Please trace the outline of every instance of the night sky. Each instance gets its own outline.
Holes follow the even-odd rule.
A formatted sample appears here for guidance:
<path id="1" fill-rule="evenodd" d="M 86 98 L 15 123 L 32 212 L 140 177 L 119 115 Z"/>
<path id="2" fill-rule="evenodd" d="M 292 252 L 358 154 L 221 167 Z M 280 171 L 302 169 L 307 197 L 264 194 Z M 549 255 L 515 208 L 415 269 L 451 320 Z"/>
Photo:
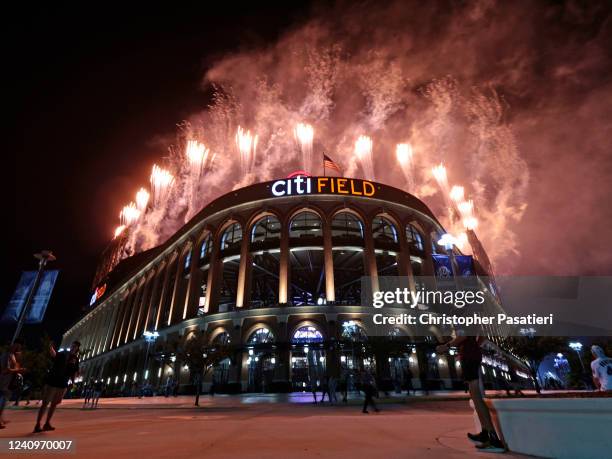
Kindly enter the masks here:
<path id="1" fill-rule="evenodd" d="M 393 72 L 383 65 L 372 78 L 372 92 L 381 106 L 392 98 L 408 115 L 390 117 L 371 134 L 395 146 L 395 135 L 422 120 L 436 119 L 433 108 L 423 111 L 423 88 L 433 81 L 445 81 L 447 74 L 456 78 L 456 101 L 474 101 L 476 86 L 485 100 L 495 93 L 502 108 L 500 120 L 510 122 L 516 139 L 499 143 L 516 149 L 525 167 L 512 169 L 520 161 L 499 162 L 496 150 L 487 150 L 478 161 L 490 163 L 484 173 L 512 192 L 514 169 L 530 176 L 523 215 L 517 217 L 508 210 L 502 232 L 480 226 L 479 231 L 496 235 L 486 250 L 490 253 L 505 242 L 517 243 L 504 257 L 515 266 L 514 274 L 612 275 L 612 252 L 604 247 L 612 220 L 610 201 L 612 117 L 612 6 L 606 1 L 428 2 L 252 2 L 245 6 L 240 2 L 204 2 L 170 10 L 154 10 L 152 6 L 114 8 L 105 3 L 103 8 L 65 6 L 41 7 L 29 5 L 3 11 L 3 35 L 5 139 L 3 158 L 6 233 L 3 246 L 0 311 L 8 302 L 22 270 L 36 269 L 33 253 L 47 248 L 59 258 L 49 266 L 61 270 L 43 325 L 25 326 L 25 338 L 35 346 L 44 331 L 57 341 L 88 305 L 94 273 L 101 253 L 112 238 L 121 207 L 129 201 L 140 186 L 147 186 L 152 163 L 161 162 L 177 133 L 177 124 L 204 110 L 211 103 L 212 89 L 204 84 L 206 75 L 233 83 L 248 115 L 268 113 L 254 129 L 264 133 L 266 126 L 285 122 L 284 104 L 254 107 L 254 81 L 263 74 L 296 99 L 303 98 L 304 66 L 293 50 L 306 41 L 324 47 L 345 39 L 342 58 L 344 75 L 331 102 L 336 116 L 327 125 L 327 139 L 349 138 L 370 121 L 361 88 L 378 52 L 397 63 L 409 83 L 391 98 L 383 90 L 396 87 Z M 454 158 L 467 177 L 471 167 L 458 140 Z M 287 156 L 281 147 L 264 161 L 270 170 Z M 10 339 L 15 326 L 0 323 L 0 340 Z M 391 167 L 379 167 L 379 172 L 394 172 Z M 235 185 L 221 174 L 220 182 Z M 420 126 L 423 132 L 436 123 Z M 501 207 L 491 206 L 492 215 Z"/>
<path id="2" fill-rule="evenodd" d="M 62 270 L 42 326 L 25 326 L 25 338 L 35 346 L 42 331 L 59 340 L 63 331 L 78 318 L 87 303 L 98 257 L 112 236 L 122 202 L 134 192 L 135 183 L 147 184 L 151 164 L 164 154 L 167 145 L 158 139 L 174 134 L 176 125 L 190 113 L 209 103 L 210 91 L 201 86 L 202 76 L 212 61 L 221 54 L 273 41 L 288 25 L 296 22 L 309 7 L 297 2 L 274 4 L 252 3 L 250 8 L 231 1 L 222 9 L 212 9 L 206 1 L 206 7 L 169 11 L 152 11 L 150 4 L 136 11 L 121 9 L 111 10 L 68 7 L 29 8 L 5 14 L 5 73 L 10 79 L 4 89 L 8 100 L 4 155 L 6 236 L 3 251 L 0 299 L 4 308 L 22 271 L 37 268 L 32 254 L 42 249 L 51 249 L 58 258 L 50 267 Z M 2 340 L 9 339 L 15 326 L 2 324 Z"/>

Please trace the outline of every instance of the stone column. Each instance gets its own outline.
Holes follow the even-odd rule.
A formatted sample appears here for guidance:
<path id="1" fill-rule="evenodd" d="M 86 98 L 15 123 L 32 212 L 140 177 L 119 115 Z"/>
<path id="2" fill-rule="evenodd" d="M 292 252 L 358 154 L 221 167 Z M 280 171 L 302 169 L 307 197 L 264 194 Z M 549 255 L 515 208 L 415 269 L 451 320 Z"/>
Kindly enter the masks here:
<path id="1" fill-rule="evenodd" d="M 236 307 L 241 308 L 247 304 L 248 300 L 248 294 L 247 290 L 248 288 L 247 281 L 250 277 L 250 273 L 252 268 L 252 264 L 249 249 L 249 240 L 247 228 L 243 228 L 241 244 L 240 257 L 237 286 Z"/>
<path id="2" fill-rule="evenodd" d="M 157 330 L 161 327 L 165 326 L 167 324 L 161 324 L 162 310 L 165 304 L 165 300 L 174 287 L 169 285 L 171 276 L 172 269 L 176 266 L 172 262 L 173 260 L 171 255 L 167 260 L 164 276 L 161 293 L 158 301 L 157 308 L 157 313 L 156 313 L 154 330 Z"/>
<path id="3" fill-rule="evenodd" d="M 281 226 L 280 252 L 279 271 L 279 304 L 287 304 L 288 302 L 290 291 L 289 293 L 290 265 L 289 238 L 289 227 L 290 221 L 288 220 Z"/>
<path id="4" fill-rule="evenodd" d="M 331 226 L 331 221 L 325 218 L 323 227 L 324 257 L 326 288 L 326 299 L 331 302 L 335 301 L 334 269 L 333 262 Z"/>
<path id="5" fill-rule="evenodd" d="M 198 310 L 200 280 L 201 274 L 198 272 L 199 268 L 199 255 L 198 246 L 194 243 L 192 244 L 191 255 L 191 261 L 189 269 L 189 280 L 183 310 L 182 318 L 183 320 L 195 317 L 197 316 L 197 308 Z"/>
<path id="6" fill-rule="evenodd" d="M 364 253 L 365 275 L 370 276 L 372 292 L 375 292 L 379 290 L 379 286 L 376 262 L 374 250 L 374 242 L 372 232 L 372 227 L 371 220 L 364 221 L 364 238 L 365 246 Z"/>

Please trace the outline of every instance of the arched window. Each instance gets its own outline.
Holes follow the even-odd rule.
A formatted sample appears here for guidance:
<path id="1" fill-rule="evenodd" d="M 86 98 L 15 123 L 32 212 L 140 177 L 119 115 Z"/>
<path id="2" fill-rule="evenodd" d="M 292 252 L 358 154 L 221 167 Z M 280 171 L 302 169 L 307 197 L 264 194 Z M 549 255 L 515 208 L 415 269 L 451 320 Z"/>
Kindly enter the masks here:
<path id="1" fill-rule="evenodd" d="M 221 283 L 219 305 L 219 312 L 226 312 L 232 309 L 236 304 L 240 258 L 240 247 L 242 239 L 242 228 L 239 223 L 234 223 L 223 232 L 220 245 L 223 265 Z"/>
<path id="2" fill-rule="evenodd" d="M 295 331 L 292 337 L 292 343 L 296 344 L 309 343 L 319 343 L 323 341 L 323 336 L 317 328 L 313 326 L 302 326 Z"/>
<path id="3" fill-rule="evenodd" d="M 278 304 L 280 261 L 280 243 L 281 225 L 279 220 L 275 216 L 269 215 L 261 218 L 252 226 L 250 247 L 252 259 L 250 299 L 250 303 L 251 307 L 266 307 Z"/>
<path id="4" fill-rule="evenodd" d="M 221 238 L 221 242 L 220 247 L 222 251 L 230 250 L 237 248 L 239 249 L 242 238 L 242 226 L 238 223 L 234 223 L 227 228 L 224 232 Z"/>
<path id="5" fill-rule="evenodd" d="M 364 330 L 360 324 L 352 320 L 348 321 L 344 321 L 342 324 L 342 333 L 341 335 L 343 339 L 354 342 L 363 342 L 367 341 L 367 335 Z"/>
<path id="6" fill-rule="evenodd" d="M 190 269 L 191 263 L 192 254 L 191 249 L 189 249 L 184 258 L 184 262 L 183 267 L 186 275 L 187 274 L 188 274 Z"/>
<path id="7" fill-rule="evenodd" d="M 412 253 L 416 252 L 421 254 L 424 250 L 423 238 L 420 232 L 412 225 L 408 224 L 406 227 L 406 237 L 409 247 L 409 248 Z"/>
<path id="8" fill-rule="evenodd" d="M 200 249 L 200 254 L 199 254 L 201 263 L 202 262 L 204 262 L 208 260 L 212 251 L 212 239 L 209 233 L 204 239 L 201 244 Z"/>
<path id="9" fill-rule="evenodd" d="M 224 331 L 215 336 L 215 337 L 212 342 L 213 345 L 224 346 L 230 344 L 231 341 L 229 333 L 228 333 Z"/>
<path id="10" fill-rule="evenodd" d="M 279 242 L 281 233 L 281 224 L 277 217 L 270 215 L 260 218 L 253 226 L 251 232 L 251 244 L 270 242 Z"/>
<path id="11" fill-rule="evenodd" d="M 252 332 L 247 341 L 247 344 L 252 345 L 269 343 L 274 342 L 274 337 L 272 333 L 269 329 L 265 327 L 261 327 Z"/>
<path id="12" fill-rule="evenodd" d="M 355 214 L 345 211 L 337 213 L 333 218 L 331 223 L 332 231 L 332 251 L 334 270 L 335 299 L 338 304 L 361 305 L 361 277 L 365 275 L 363 245 L 364 247 L 364 228 L 363 223 Z"/>
<path id="13" fill-rule="evenodd" d="M 325 298 L 325 272 L 323 242 L 323 228 L 321 219 L 318 214 L 310 211 L 302 211 L 294 216 L 290 224 L 290 243 L 291 249 L 289 253 L 290 261 L 290 300 L 293 305 L 313 305 Z"/>
<path id="14" fill-rule="evenodd" d="M 398 244 L 399 240 L 397 230 L 395 226 L 391 221 L 386 218 L 382 216 L 376 216 L 372 222 L 372 234 L 374 241 L 375 245 L 381 243 L 389 245 L 390 244 Z"/>
<path id="15" fill-rule="evenodd" d="M 360 246 L 363 245 L 364 230 L 362 221 L 356 216 L 349 212 L 343 211 L 338 213 L 333 217 L 331 227 L 332 239 L 337 242 L 355 243 Z"/>
<path id="16" fill-rule="evenodd" d="M 289 234 L 290 238 L 303 238 L 307 239 L 318 238 L 322 238 L 323 232 L 322 221 L 318 214 L 310 211 L 301 211 L 292 218 L 290 225 Z"/>

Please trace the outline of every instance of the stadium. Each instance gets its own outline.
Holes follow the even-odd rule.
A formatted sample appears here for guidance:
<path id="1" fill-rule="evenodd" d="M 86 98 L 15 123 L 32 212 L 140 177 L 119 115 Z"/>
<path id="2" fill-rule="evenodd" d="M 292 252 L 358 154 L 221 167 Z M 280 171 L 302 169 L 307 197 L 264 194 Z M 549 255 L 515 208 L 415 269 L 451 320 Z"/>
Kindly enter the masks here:
<path id="1" fill-rule="evenodd" d="M 450 389 L 462 388 L 461 364 L 454 355 L 435 355 L 436 336 L 415 336 L 408 326 L 395 326 L 387 337 L 370 337 L 362 323 L 368 307 L 362 304 L 362 278 L 367 275 L 375 291 L 380 276 L 405 276 L 413 287 L 420 276 L 435 276 L 434 256 L 448 254 L 447 248 L 437 245 L 445 231 L 429 208 L 414 196 L 396 188 L 366 180 L 337 177 L 312 177 L 298 173 L 277 181 L 260 183 L 234 190 L 209 203 L 167 241 L 157 247 L 122 260 L 111 272 L 98 276 L 90 307 L 85 315 L 63 335 L 62 347 L 67 347 L 74 338 L 82 341 L 82 380 L 101 379 L 107 384 L 107 395 L 133 394 L 134 388 L 147 384 L 159 393 L 172 380 L 181 394 L 193 391 L 193 370 L 181 360 L 178 348 L 198 334 L 212 347 L 232 345 L 233 352 L 202 374 L 202 390 L 209 391 L 213 382 L 217 392 L 283 392 L 316 390 L 327 377 L 345 378 L 355 370 L 368 369 L 375 373 L 383 389 L 406 388 L 409 378 L 413 388 Z M 487 386 L 500 387 L 521 365 L 498 347 L 485 356 L 482 372 Z M 469 258 L 476 275 L 487 276 L 488 260 L 473 231 L 468 232 L 474 256 Z"/>

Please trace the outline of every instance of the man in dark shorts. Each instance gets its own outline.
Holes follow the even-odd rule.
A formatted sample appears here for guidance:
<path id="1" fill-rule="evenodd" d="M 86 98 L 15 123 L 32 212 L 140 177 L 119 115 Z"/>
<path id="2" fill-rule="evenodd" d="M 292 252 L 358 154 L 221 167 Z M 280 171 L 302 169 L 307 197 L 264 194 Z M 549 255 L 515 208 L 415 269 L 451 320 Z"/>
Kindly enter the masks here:
<path id="1" fill-rule="evenodd" d="M 440 345 L 435 349 L 440 353 L 447 352 L 452 347 L 456 346 L 459 350 L 459 357 L 461 364 L 464 380 L 468 384 L 469 392 L 482 427 L 482 431 L 478 434 L 467 433 L 468 438 L 473 442 L 478 443 L 476 447 L 480 450 L 486 452 L 505 452 L 505 448 L 498 436 L 495 430 L 491 417 L 490 412 L 484 400 L 484 396 L 480 382 L 480 370 L 482 358 L 482 354 L 480 346 L 480 339 L 472 336 L 458 336 L 445 344 Z"/>
<path id="2" fill-rule="evenodd" d="M 42 402 L 38 414 L 34 432 L 51 431 L 55 430 L 50 423 L 57 405 L 60 404 L 67 389 L 69 380 L 73 381 L 79 370 L 79 357 L 78 353 L 80 346 L 79 341 L 74 341 L 68 351 L 56 352 L 52 344 L 49 350 L 53 360 L 53 365 L 47 375 L 43 389 Z M 47 406 L 49 406 L 46 421 L 42 429 L 40 424 L 47 410 Z"/>

